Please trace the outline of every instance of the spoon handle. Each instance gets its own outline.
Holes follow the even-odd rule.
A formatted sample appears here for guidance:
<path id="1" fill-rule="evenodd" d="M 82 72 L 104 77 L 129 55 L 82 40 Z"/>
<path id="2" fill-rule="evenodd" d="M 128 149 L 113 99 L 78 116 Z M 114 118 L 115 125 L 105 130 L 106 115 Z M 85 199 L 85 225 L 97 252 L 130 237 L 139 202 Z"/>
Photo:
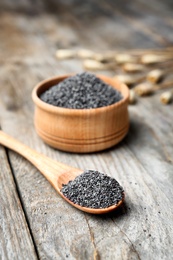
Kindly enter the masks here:
<path id="1" fill-rule="evenodd" d="M 54 187 L 56 182 L 57 184 L 57 177 L 64 173 L 69 172 L 74 168 L 56 161 L 40 153 L 39 153 L 25 145 L 20 142 L 7 134 L 0 130 L 0 144 L 16 152 L 21 155 L 33 164 L 46 178 Z"/>

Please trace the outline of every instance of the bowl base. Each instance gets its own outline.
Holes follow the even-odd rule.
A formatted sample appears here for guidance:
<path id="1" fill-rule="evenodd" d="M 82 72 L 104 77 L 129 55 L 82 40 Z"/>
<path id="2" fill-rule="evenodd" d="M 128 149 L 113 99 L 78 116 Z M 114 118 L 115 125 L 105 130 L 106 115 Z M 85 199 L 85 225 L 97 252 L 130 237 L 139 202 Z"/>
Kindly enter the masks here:
<path id="1" fill-rule="evenodd" d="M 36 127 L 36 131 L 37 133 L 44 142 L 50 146 L 57 149 L 68 152 L 81 153 L 90 153 L 99 151 L 107 149 L 117 144 L 125 137 L 128 132 L 129 128 L 129 124 L 127 124 L 124 128 L 114 134 L 107 136 L 94 139 L 81 139 L 83 140 L 77 139 L 68 139 L 62 138 L 55 136 L 50 135 L 44 132 Z"/>

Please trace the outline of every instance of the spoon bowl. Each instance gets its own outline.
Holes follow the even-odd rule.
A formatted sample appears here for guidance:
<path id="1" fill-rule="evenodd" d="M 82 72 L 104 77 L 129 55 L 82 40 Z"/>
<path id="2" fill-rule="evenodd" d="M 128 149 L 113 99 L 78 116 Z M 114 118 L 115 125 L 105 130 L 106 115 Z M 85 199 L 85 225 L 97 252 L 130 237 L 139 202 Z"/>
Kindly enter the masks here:
<path id="1" fill-rule="evenodd" d="M 124 194 L 122 199 L 118 203 L 107 208 L 97 208 L 99 209 L 84 207 L 74 203 L 67 198 L 62 194 L 61 189 L 63 184 L 67 184 L 70 180 L 74 180 L 76 177 L 84 172 L 82 169 L 75 168 L 65 164 L 56 161 L 42 154 L 37 152 L 0 130 L 0 144 L 16 152 L 21 155 L 34 165 L 43 175 L 46 178 L 59 194 L 60 196 L 73 206 L 82 211 L 94 214 L 102 214 L 110 212 L 114 210 L 122 204 L 124 200 Z"/>

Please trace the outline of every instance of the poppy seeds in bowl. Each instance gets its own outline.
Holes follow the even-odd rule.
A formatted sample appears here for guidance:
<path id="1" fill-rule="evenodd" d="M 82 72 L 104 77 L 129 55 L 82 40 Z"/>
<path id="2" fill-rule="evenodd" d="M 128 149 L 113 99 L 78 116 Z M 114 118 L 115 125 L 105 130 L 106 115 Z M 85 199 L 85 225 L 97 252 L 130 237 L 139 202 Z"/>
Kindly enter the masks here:
<path id="1" fill-rule="evenodd" d="M 40 95 L 40 99 L 45 102 L 52 105 L 59 107 L 77 109 L 89 109 L 102 107 L 111 105 L 119 101 L 123 98 L 120 92 L 104 82 L 93 74 L 88 72 L 83 72 L 67 78 L 56 85 L 53 86 L 44 92 Z"/>

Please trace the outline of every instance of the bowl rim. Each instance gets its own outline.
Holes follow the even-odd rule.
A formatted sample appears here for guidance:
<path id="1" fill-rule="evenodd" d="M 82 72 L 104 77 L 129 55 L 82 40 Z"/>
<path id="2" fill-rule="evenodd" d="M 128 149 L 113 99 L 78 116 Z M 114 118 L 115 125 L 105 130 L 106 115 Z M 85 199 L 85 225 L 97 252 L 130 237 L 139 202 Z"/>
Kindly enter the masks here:
<path id="1" fill-rule="evenodd" d="M 129 88 L 123 83 L 116 79 L 100 74 L 94 74 L 98 77 L 107 83 L 106 80 L 114 82 L 114 86 L 113 86 L 109 83 L 107 84 L 111 85 L 114 88 L 116 88 L 116 84 L 120 86 L 120 90 L 119 90 L 123 96 L 123 98 L 119 101 L 113 104 L 106 106 L 96 108 L 92 108 L 78 109 L 61 107 L 55 106 L 42 101 L 38 95 L 38 91 L 44 87 L 44 86 L 54 81 L 59 80 L 59 82 L 71 76 L 75 76 L 75 73 L 71 74 L 66 74 L 59 76 L 50 77 L 40 82 L 36 85 L 32 91 L 32 98 L 35 105 L 44 110 L 52 113 L 65 114 L 77 114 L 75 115 L 82 114 L 93 114 L 100 113 L 106 110 L 111 110 L 119 107 L 126 103 L 128 103 L 129 95 Z M 121 89 L 122 91 L 122 88 L 125 93 L 126 94 L 122 94 Z M 50 84 L 50 88 L 52 86 L 54 86 Z"/>

